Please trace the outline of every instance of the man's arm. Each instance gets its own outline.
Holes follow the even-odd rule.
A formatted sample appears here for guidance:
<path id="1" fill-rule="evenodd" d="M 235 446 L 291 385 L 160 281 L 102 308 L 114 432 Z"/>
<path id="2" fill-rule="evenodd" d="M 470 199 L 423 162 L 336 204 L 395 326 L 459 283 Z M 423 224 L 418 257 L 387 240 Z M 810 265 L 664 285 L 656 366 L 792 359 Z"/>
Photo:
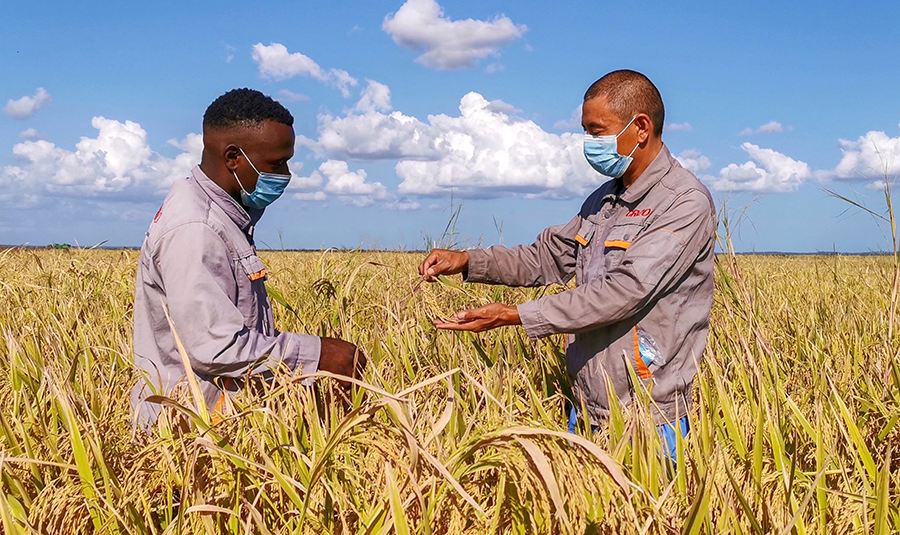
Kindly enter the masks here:
<path id="1" fill-rule="evenodd" d="M 284 333 L 268 336 L 245 326 L 243 315 L 232 300 L 237 291 L 232 264 L 226 245 L 219 235 L 206 224 L 197 222 L 177 227 L 162 237 L 154 256 L 164 286 L 169 314 L 175 329 L 187 352 L 193 369 L 196 373 L 211 376 L 238 377 L 248 373 L 257 374 L 272 370 L 282 363 L 290 369 L 304 374 L 313 373 L 318 369 L 322 344 L 319 337 L 294 333 Z"/>
<path id="2" fill-rule="evenodd" d="M 692 266 L 704 248 L 711 247 L 715 230 L 713 208 L 705 194 L 697 190 L 692 190 L 681 195 L 669 209 L 629 247 L 619 265 L 597 280 L 567 291 L 522 304 L 517 307 L 494 303 L 477 309 L 458 312 L 451 321 L 435 323 L 438 328 L 454 330 L 481 331 L 501 326 L 522 324 L 530 337 L 537 338 L 556 333 L 571 333 L 612 324 L 637 314 L 640 310 L 658 296 L 671 289 Z"/>
<path id="3" fill-rule="evenodd" d="M 574 275 L 576 238 L 582 220 L 579 215 L 566 224 L 545 229 L 532 245 L 522 245 L 509 248 L 501 246 L 457 252 L 438 249 L 431 252 L 420 267 L 420 272 L 428 281 L 438 274 L 453 274 L 462 272 L 466 282 L 479 282 L 517 286 L 539 286 L 568 281 Z"/>
<path id="4" fill-rule="evenodd" d="M 713 208 L 706 194 L 698 190 L 691 190 L 682 194 L 625 252 L 620 264 L 599 279 L 565 292 L 522 304 L 517 307 L 521 322 L 530 338 L 537 338 L 556 333 L 570 333 L 606 326 L 632 317 L 659 296 L 668 291 L 690 270 L 703 250 L 712 246 L 715 229 Z"/>

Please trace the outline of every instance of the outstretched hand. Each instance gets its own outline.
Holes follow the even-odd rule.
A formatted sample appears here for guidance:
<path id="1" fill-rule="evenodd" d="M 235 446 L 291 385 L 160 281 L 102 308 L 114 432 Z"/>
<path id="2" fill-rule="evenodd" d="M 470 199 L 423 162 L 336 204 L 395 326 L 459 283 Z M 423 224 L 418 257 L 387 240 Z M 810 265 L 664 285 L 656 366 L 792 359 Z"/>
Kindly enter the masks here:
<path id="1" fill-rule="evenodd" d="M 448 320 L 437 319 L 433 321 L 435 327 L 439 329 L 461 331 L 480 332 L 503 326 L 514 325 L 520 325 L 521 321 L 516 307 L 498 303 L 491 304 L 474 309 L 457 312 Z"/>

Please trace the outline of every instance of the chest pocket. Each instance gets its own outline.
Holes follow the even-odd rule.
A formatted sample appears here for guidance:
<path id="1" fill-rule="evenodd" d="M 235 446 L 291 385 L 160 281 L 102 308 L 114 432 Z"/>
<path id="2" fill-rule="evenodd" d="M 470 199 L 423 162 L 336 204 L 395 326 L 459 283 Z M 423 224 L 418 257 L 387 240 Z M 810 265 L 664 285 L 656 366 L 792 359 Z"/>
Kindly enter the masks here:
<path id="1" fill-rule="evenodd" d="M 264 263 L 252 250 L 239 256 L 235 260 L 235 270 L 238 287 L 237 305 L 244 317 L 246 327 L 267 334 L 272 334 L 273 326 L 270 306 L 264 284 L 268 277 L 268 272 Z"/>
<path id="2" fill-rule="evenodd" d="M 643 229 L 642 222 L 619 221 L 611 227 L 604 240 L 603 246 L 605 266 L 607 271 L 611 270 L 620 264 L 627 251 Z"/>

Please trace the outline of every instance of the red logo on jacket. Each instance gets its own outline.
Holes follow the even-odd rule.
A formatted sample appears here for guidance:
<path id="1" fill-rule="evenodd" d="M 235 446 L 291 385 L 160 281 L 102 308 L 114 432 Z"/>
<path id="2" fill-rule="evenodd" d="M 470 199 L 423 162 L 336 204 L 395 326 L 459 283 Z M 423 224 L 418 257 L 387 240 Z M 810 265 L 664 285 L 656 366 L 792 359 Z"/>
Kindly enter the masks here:
<path id="1" fill-rule="evenodd" d="M 628 211 L 625 217 L 646 217 L 651 214 L 653 210 L 649 208 L 640 210 L 638 209 Z"/>
<path id="2" fill-rule="evenodd" d="M 155 215 L 153 219 L 153 223 L 157 223 L 160 218 L 162 214 L 163 209 L 162 206 L 161 206 L 158 211 Z"/>

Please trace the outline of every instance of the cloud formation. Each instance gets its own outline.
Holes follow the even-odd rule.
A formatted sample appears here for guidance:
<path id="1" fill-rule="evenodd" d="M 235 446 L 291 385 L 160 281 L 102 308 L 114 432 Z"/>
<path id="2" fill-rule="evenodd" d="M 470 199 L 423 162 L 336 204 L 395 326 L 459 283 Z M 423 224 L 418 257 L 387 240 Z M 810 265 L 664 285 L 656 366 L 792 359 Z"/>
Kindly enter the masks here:
<path id="1" fill-rule="evenodd" d="M 720 191 L 784 192 L 794 191 L 812 176 L 809 166 L 804 162 L 796 160 L 774 150 L 760 147 L 751 143 L 745 142 L 740 146 L 748 155 L 750 160 L 741 164 L 732 163 L 720 170 L 718 177 L 713 177 L 709 179 L 713 188 Z"/>
<path id="2" fill-rule="evenodd" d="M 32 140 L 41 137 L 39 131 L 34 128 L 28 128 L 21 131 L 18 135 L 21 139 Z"/>
<path id="3" fill-rule="evenodd" d="M 691 131 L 693 128 L 690 122 L 674 122 L 672 123 L 665 124 L 664 129 L 667 131 Z"/>
<path id="4" fill-rule="evenodd" d="M 688 149 L 678 154 L 674 155 L 681 165 L 692 172 L 698 177 L 712 165 L 710 159 L 699 151 L 694 149 Z"/>
<path id="5" fill-rule="evenodd" d="M 472 19 L 452 20 L 445 16 L 443 10 L 436 0 L 408 0 L 394 13 L 390 14 L 384 19 L 382 27 L 398 45 L 422 52 L 415 61 L 428 67 L 438 69 L 456 69 L 474 66 L 479 60 L 499 54 L 499 49 L 506 44 L 520 38 L 528 30 L 525 25 L 516 24 L 506 16 L 498 16 L 489 21 Z M 491 69 L 496 72 L 498 66 Z"/>
<path id="6" fill-rule="evenodd" d="M 202 137 L 198 134 L 189 134 L 183 139 L 168 142 L 182 152 L 172 158 L 165 157 L 149 148 L 146 131 L 136 122 L 115 120 L 98 116 L 93 118 L 91 124 L 97 131 L 96 137 L 82 137 L 73 150 L 64 149 L 47 140 L 27 140 L 13 145 L 12 152 L 17 163 L 0 168 L 0 185 L 7 190 L 13 189 L 35 199 L 46 196 L 93 198 L 116 200 L 135 200 L 162 194 L 175 180 L 185 177 L 198 161 L 202 150 Z"/>
<path id="7" fill-rule="evenodd" d="M 268 45 L 257 43 L 252 48 L 252 58 L 257 65 L 260 75 L 264 78 L 276 81 L 281 81 L 300 76 L 306 76 L 337 88 L 345 98 L 350 96 L 351 89 L 358 85 L 358 81 L 347 72 L 341 69 L 324 69 L 310 57 L 300 52 L 289 52 L 286 46 L 280 43 L 272 43 Z"/>
<path id="8" fill-rule="evenodd" d="M 607 179 L 590 168 L 583 156 L 582 135 L 572 133 L 554 134 L 545 131 L 533 121 L 520 118 L 516 108 L 500 100 L 489 101 L 478 93 L 470 92 L 461 98 L 458 115 L 429 115 L 426 122 L 398 111 L 351 111 L 340 118 L 326 114 L 319 116 L 319 136 L 317 140 L 303 139 L 299 142 L 322 156 L 333 159 L 378 160 L 398 160 L 394 169 L 401 180 L 397 191 L 404 195 L 442 195 L 452 191 L 459 195 L 473 197 L 490 197 L 505 193 L 520 193 L 531 196 L 570 197 L 585 194 Z"/>
<path id="9" fill-rule="evenodd" d="M 780 122 L 773 120 L 754 128 L 747 127 L 739 132 L 739 136 L 745 136 L 757 134 L 766 134 L 783 132 L 785 129 Z"/>
<path id="10" fill-rule="evenodd" d="M 355 107 L 356 111 L 367 112 L 383 112 L 391 110 L 391 94 L 388 86 L 379 82 L 372 80 L 367 80 L 367 86 L 363 91 L 361 96 Z"/>
<path id="11" fill-rule="evenodd" d="M 51 95 L 42 87 L 38 87 L 34 95 L 26 95 L 16 99 L 12 99 L 8 100 L 4 108 L 4 112 L 9 116 L 16 119 L 26 119 L 30 117 L 37 111 L 46 105 L 51 101 Z"/>
<path id="12" fill-rule="evenodd" d="M 869 131 L 855 140 L 840 139 L 839 144 L 842 156 L 835 169 L 827 174 L 834 178 L 850 180 L 857 179 L 869 180 L 874 179 L 883 180 L 886 176 L 890 179 L 900 178 L 900 137 L 891 137 L 881 131 Z"/>
<path id="13" fill-rule="evenodd" d="M 334 196 L 343 201 L 360 206 L 370 205 L 377 201 L 384 201 L 389 200 L 389 195 L 386 187 L 381 182 L 367 182 L 367 173 L 364 169 L 351 170 L 347 161 L 329 159 L 324 162 L 308 177 L 295 177 L 291 182 L 291 188 L 304 190 L 292 194 L 293 198 L 305 201 L 324 201 L 330 196 Z"/>

